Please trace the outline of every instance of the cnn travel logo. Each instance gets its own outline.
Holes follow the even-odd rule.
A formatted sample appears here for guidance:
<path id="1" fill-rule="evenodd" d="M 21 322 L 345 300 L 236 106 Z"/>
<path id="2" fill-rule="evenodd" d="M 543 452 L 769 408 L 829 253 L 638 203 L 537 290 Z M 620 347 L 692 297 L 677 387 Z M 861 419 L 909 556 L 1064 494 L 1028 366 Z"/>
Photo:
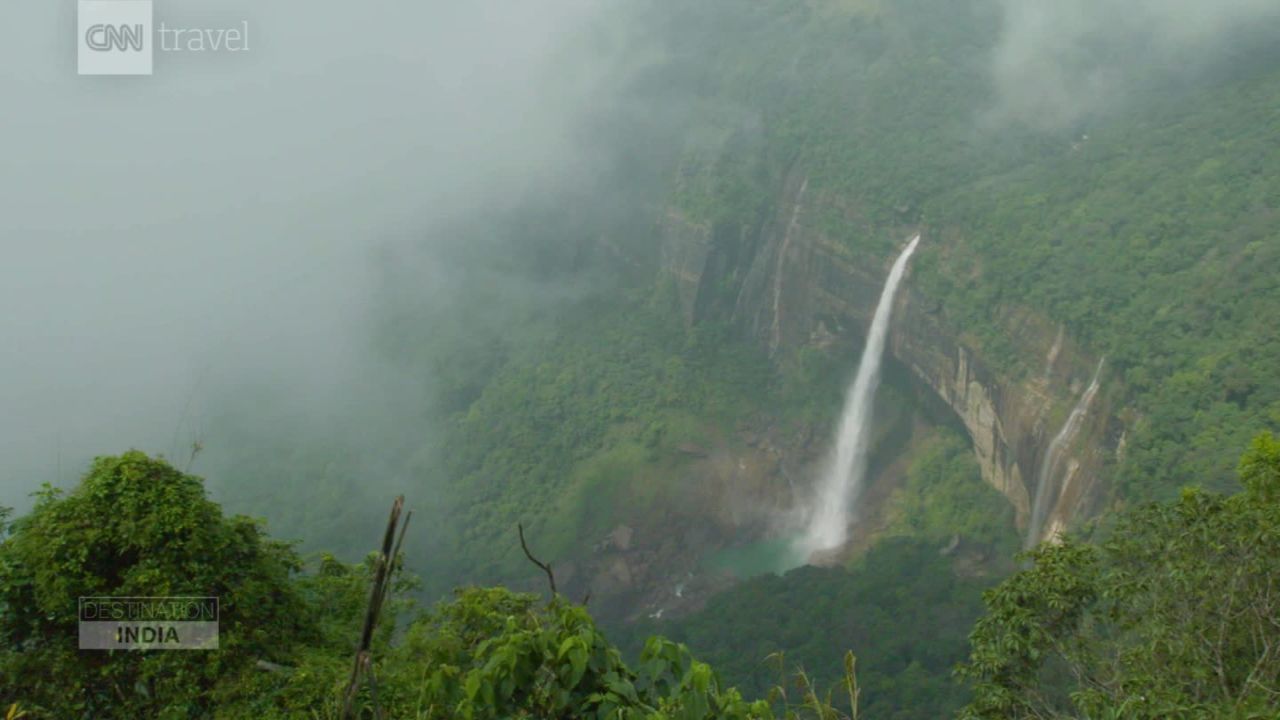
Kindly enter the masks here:
<path id="1" fill-rule="evenodd" d="M 226 28 L 172 28 L 165 22 L 155 23 L 153 0 L 78 0 L 78 70 L 80 75 L 153 75 L 155 52 L 181 53 L 244 52 L 249 50 L 249 22 Z"/>

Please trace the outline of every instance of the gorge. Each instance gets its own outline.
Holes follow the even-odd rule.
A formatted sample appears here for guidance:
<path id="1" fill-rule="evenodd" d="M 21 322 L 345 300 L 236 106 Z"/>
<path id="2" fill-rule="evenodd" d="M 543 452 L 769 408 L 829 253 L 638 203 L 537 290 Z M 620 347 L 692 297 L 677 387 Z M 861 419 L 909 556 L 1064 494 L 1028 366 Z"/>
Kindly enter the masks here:
<path id="1" fill-rule="evenodd" d="M 815 218 L 840 208 L 841 199 L 814 186 L 798 172 L 773 204 L 772 218 L 753 228 L 706 224 L 672 207 L 664 219 L 663 269 L 675 283 L 689 324 L 726 320 L 767 350 L 776 338 L 791 357 L 806 347 L 828 354 L 875 324 L 880 272 L 874 258 L 849 252 L 840 240 L 823 230 Z M 887 330 L 888 358 L 946 406 L 969 437 L 984 480 L 1006 497 L 1024 534 L 1031 528 L 1034 482 L 1054 442 L 1056 413 L 1069 414 L 1098 361 L 1067 332 L 1030 308 L 1011 305 L 994 308 L 993 321 L 1022 340 L 1016 352 L 1024 364 L 1038 372 L 998 370 L 984 356 L 984 349 L 949 321 L 947 309 L 919 287 L 907 283 L 898 294 L 891 326 Z M 1076 419 L 1069 443 L 1057 443 L 1055 468 L 1073 467 L 1071 486 L 1059 493 L 1058 476 L 1048 478 L 1042 511 L 1046 526 L 1065 527 L 1097 510 L 1105 492 L 1098 482 L 1104 464 L 1114 456 L 1125 428 L 1112 401 L 1103 393 L 1093 401 L 1093 411 Z M 786 264 L 779 262 L 782 246 L 787 245 Z"/>
<path id="2" fill-rule="evenodd" d="M 244 12 L 271 43 L 216 64 L 175 62 L 152 81 L 79 78 L 47 34 L 72 27 L 68 4 L 11 3 L 19 33 L 0 209 L 11 246 L 0 277 L 0 715 L 9 718 L 574 718 L 748 720 L 1280 717 L 1280 515 L 1280 112 L 1280 2 L 1261 0 L 815 0 L 371 4 L 358 10 L 284 0 Z M 218 599 L 218 653 L 85 653 L 82 599 Z"/>

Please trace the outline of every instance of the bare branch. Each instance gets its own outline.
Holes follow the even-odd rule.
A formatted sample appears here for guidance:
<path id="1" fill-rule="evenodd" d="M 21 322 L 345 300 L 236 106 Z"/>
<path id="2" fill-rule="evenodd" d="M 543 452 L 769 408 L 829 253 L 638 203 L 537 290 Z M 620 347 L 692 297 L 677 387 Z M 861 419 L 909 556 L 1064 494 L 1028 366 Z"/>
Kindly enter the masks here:
<path id="1" fill-rule="evenodd" d="M 518 523 L 518 529 L 519 537 L 522 549 L 527 558 L 534 564 L 544 571 L 547 576 L 551 591 L 553 596 L 558 594 L 554 577 L 550 564 L 539 561 L 530 551 L 526 543 L 522 523 Z"/>
<path id="2" fill-rule="evenodd" d="M 352 717 L 353 704 L 360 685 L 361 676 L 367 676 L 373 697 L 376 717 L 381 718 L 381 710 L 378 703 L 370 649 L 381 609 L 386 598 L 394 551 L 398 552 L 399 544 L 395 543 L 397 536 L 396 532 L 404 502 L 404 496 L 398 496 L 393 503 L 380 552 L 374 563 L 374 577 L 360 642 L 356 655 L 351 678 L 344 697 L 342 715 L 343 719 Z M 403 529 L 399 537 L 403 541 Z"/>
<path id="3" fill-rule="evenodd" d="M 403 542 L 410 521 L 412 517 L 412 511 L 409 511 L 405 516 L 403 524 L 400 527 L 400 531 L 391 555 L 388 559 L 389 567 L 388 574 L 389 572 L 388 580 L 384 585 L 382 598 L 380 602 L 380 606 L 385 604 L 391 592 L 392 584 L 390 581 L 390 574 L 395 572 L 395 564 L 400 555 Z"/>

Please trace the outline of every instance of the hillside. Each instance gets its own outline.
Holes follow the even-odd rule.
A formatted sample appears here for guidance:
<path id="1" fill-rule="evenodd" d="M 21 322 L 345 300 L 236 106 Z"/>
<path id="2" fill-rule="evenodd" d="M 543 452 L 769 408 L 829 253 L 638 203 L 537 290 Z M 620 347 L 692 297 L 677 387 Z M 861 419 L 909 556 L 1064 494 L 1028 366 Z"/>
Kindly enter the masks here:
<path id="1" fill-rule="evenodd" d="M 1276 496 L 1280 392 L 1280 10 L 1242 0 L 1209 6 L 1134 2 L 1126 15 L 1093 0 L 1064 5 L 1038 0 L 657 0 L 594 16 L 553 39 L 549 77 L 479 63 L 448 81 L 443 97 L 535 95 L 537 108 L 583 103 L 564 121 L 506 113 L 493 137 L 528 134 L 529 153 L 457 145 L 485 162 L 450 169 L 485 192 L 450 189 L 448 210 L 398 211 L 393 238 L 368 245 L 360 282 L 340 287 L 316 278 L 281 317 L 300 337 L 251 336 L 196 357 L 204 369 L 182 397 L 166 395 L 103 361 L 97 376 L 42 381 L 58 431 L 52 470 L 14 481 L 35 507 L 0 515 L 0 708 L 16 701 L 34 717 L 438 717 L 816 718 L 1055 717 L 1268 717 L 1276 711 Z M 76 647 L 75 597 L 114 594 L 219 596 L 229 609 L 224 648 L 214 655 L 142 653 L 86 655 Z M 821 505 L 820 480 L 844 472 L 833 459 L 868 335 L 884 339 L 855 450 L 859 486 L 834 511 L 847 532 L 816 550 L 800 542 Z M 61 426 L 130 425 L 116 415 L 181 408 L 169 449 L 98 457 L 78 483 L 64 481 Z M 212 332 L 192 312 L 127 333 L 103 318 L 98 343 L 145 371 L 160 345 Z M 362 685 L 357 711 L 339 710 L 381 562 L 391 581 L 386 616 L 365 631 L 381 690 Z M 400 554 L 369 555 L 398 494 L 416 513 Z M 108 379 L 131 393 L 117 402 L 63 407 L 51 399 Z M 306 359 L 263 373 L 225 358 L 284 349 Z M 359 212 L 385 186 L 314 202 Z M 95 308 L 97 292 L 66 281 L 67 304 Z M 143 302 L 157 318 L 187 290 Z M 244 297 L 247 315 L 271 316 L 277 305 Z M 443 149 L 460 141 L 425 131 L 415 142 Z M 390 160 L 361 170 L 391 184 Z M 42 358 L 14 345 L 33 378 Z M 297 288 L 274 275 L 266 283 L 281 297 Z M 226 377 L 200 388 L 218 362 Z M 490 71 L 504 82 L 472 89 Z M 557 164 L 555 179 L 527 169 Z"/>

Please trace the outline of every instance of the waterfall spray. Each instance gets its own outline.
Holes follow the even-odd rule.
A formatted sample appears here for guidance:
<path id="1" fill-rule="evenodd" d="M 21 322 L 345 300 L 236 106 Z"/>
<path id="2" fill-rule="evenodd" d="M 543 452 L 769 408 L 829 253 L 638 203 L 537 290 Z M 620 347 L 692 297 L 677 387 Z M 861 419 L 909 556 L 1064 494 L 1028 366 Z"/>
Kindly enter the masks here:
<path id="1" fill-rule="evenodd" d="M 874 397 L 879 382 L 881 365 L 896 291 L 905 271 L 906 265 L 921 238 L 917 233 L 893 264 L 879 299 L 868 334 L 856 376 L 848 391 L 837 433 L 834 451 L 828 459 L 809 513 L 809 525 L 798 546 L 807 556 L 815 552 L 837 548 L 845 543 L 851 506 L 858 498 L 866 471 Z"/>
<path id="2" fill-rule="evenodd" d="M 1039 542 L 1048 510 L 1049 487 L 1054 477 L 1064 449 L 1074 439 L 1093 399 L 1099 388 L 1100 375 L 1105 361 L 1105 357 L 1100 360 L 1090 383 L 1057 435 L 1052 439 L 1038 473 L 1036 490 L 1024 545 L 1024 549 L 1030 549 Z"/>

